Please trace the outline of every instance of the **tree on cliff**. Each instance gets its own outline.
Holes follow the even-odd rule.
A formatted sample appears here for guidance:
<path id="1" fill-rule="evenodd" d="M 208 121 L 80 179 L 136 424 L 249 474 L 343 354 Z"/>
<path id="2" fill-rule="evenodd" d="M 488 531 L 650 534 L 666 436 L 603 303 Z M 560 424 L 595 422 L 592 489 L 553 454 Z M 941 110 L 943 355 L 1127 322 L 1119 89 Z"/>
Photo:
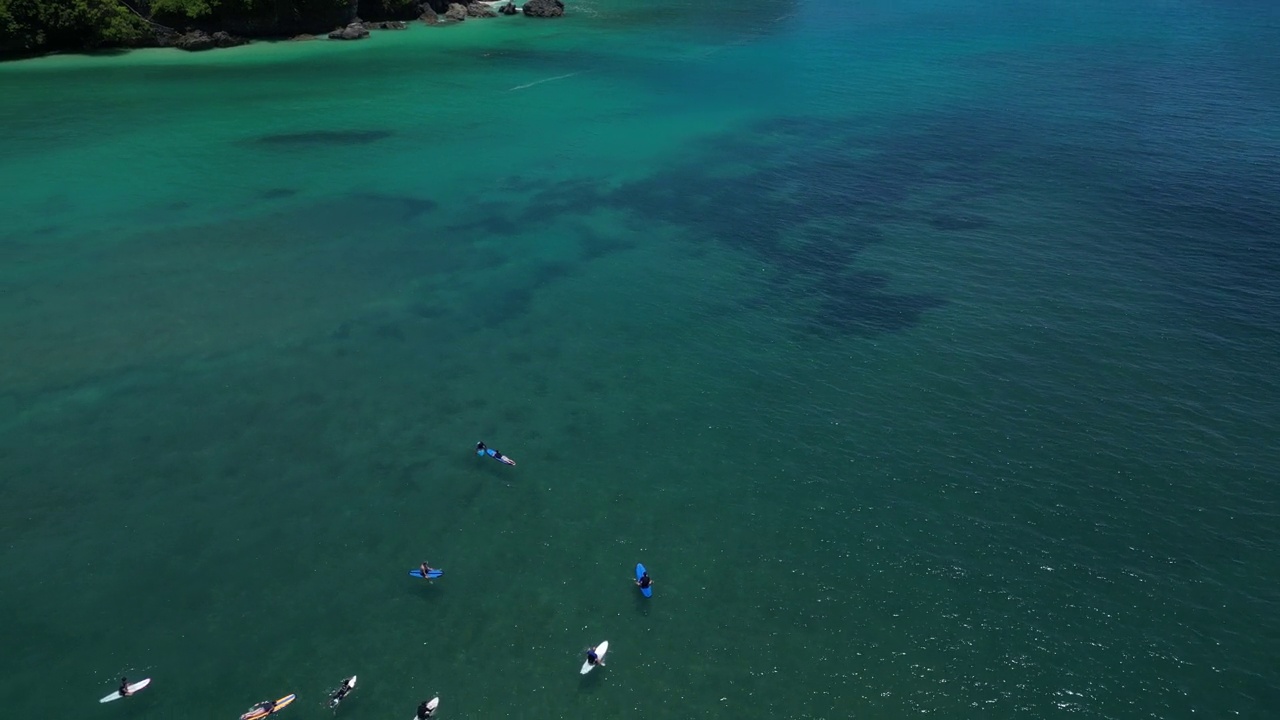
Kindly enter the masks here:
<path id="1" fill-rule="evenodd" d="M 157 20 L 171 20 L 244 22 L 251 21 L 268 30 L 274 27 L 292 28 L 298 24 L 313 25 L 319 20 L 324 24 L 344 19 L 347 13 L 367 15 L 371 18 L 418 17 L 419 0 L 150 0 L 150 15 Z"/>
<path id="2" fill-rule="evenodd" d="M 177 28 L 193 27 L 209 31 L 224 30 L 251 37 L 278 36 L 327 31 L 350 20 L 357 12 L 367 20 L 416 18 L 420 14 L 419 5 L 426 0 L 0 0 L 0 58 L 30 55 L 63 50 L 86 50 L 104 47 L 138 47 L 158 44 L 151 23 Z"/>
<path id="3" fill-rule="evenodd" d="M 89 49 L 106 46 L 134 45 L 149 37 L 147 23 L 118 0 L 0 0 L 0 55 L 20 55 L 67 49 Z"/>
<path id="4" fill-rule="evenodd" d="M 152 17 L 157 19 L 216 20 L 249 19 L 270 21 L 323 16 L 327 18 L 353 4 L 346 0 L 151 0 L 150 7 Z"/>

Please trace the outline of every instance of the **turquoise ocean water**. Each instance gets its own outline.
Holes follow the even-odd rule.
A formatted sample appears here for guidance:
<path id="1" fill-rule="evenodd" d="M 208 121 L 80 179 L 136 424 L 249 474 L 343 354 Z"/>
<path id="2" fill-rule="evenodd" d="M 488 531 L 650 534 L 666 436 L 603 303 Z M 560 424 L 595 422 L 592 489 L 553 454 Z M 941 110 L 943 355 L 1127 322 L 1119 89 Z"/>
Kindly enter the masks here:
<path id="1" fill-rule="evenodd" d="M 582 0 L 559 22 L 514 18 L 380 34 L 363 43 L 267 43 L 195 56 L 168 51 L 49 58 L 0 65 L 0 490 L 0 707 L 5 717 L 233 718 L 258 699 L 298 693 L 285 719 L 328 718 L 325 696 L 346 674 L 362 678 L 338 716 L 408 720 L 419 700 L 440 694 L 443 718 L 1273 717 L 1280 700 L 1280 449 L 1280 9 L 1250 0 L 777 2 Z M 137 698 L 99 706 L 122 675 L 155 679 Z M 579 677 L 582 648 L 609 639 L 608 668 Z M 643 602 L 630 582 L 637 560 L 652 569 L 656 596 Z M 516 469 L 472 456 L 479 439 L 517 459 Z M 448 573 L 429 587 L 406 576 L 424 558 Z"/>

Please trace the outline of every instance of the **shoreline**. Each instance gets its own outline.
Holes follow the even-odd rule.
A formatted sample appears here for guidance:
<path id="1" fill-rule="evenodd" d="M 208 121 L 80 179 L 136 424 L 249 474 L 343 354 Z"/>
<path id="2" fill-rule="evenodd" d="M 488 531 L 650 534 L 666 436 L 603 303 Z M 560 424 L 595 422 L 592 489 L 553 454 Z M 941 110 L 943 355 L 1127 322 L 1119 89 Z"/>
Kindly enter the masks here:
<path id="1" fill-rule="evenodd" d="M 273 36 L 253 38 L 240 45 L 206 51 L 189 51 L 174 47 L 158 47 L 110 48 L 82 51 L 64 50 L 23 57 L 0 60 L 0 75 L 7 69 L 34 70 L 61 70 L 100 67 L 126 59 L 129 64 L 160 67 L 194 64 L 236 64 L 244 62 L 289 60 L 294 57 L 301 58 L 324 46 L 326 52 L 346 52 L 338 48 L 373 49 L 388 47 L 385 36 L 412 35 L 435 28 L 459 26 L 472 27 L 510 27 L 507 23 L 483 23 L 443 22 L 434 24 L 415 22 L 407 22 L 404 29 L 372 29 L 369 36 L 359 41 L 331 39 L 324 35 L 305 38 Z M 506 0 L 499 0 L 498 4 L 506 4 Z"/>
<path id="2" fill-rule="evenodd" d="M 230 17 L 217 20 L 175 22 L 165 17 L 173 25 L 167 25 L 126 6 L 148 30 L 127 40 L 87 41 L 79 47 L 58 47 L 43 49 L 22 48 L 20 32 L 41 34 L 45 31 L 38 26 L 0 37 L 0 65 L 59 56 L 112 57 L 139 50 L 168 49 L 198 54 L 210 50 L 223 50 L 260 43 L 307 42 L 314 40 L 337 40 L 346 42 L 369 39 L 375 31 L 401 31 L 418 24 L 429 26 L 462 24 L 468 20 L 486 20 L 506 16 L 519 16 L 537 18 L 563 17 L 564 3 L 559 0 L 468 0 L 464 3 L 447 0 L 423 1 L 410 15 L 401 11 L 375 10 L 366 17 L 361 16 L 357 3 L 353 0 L 344 19 L 330 17 L 331 24 L 304 23 L 257 25 L 247 19 Z"/>

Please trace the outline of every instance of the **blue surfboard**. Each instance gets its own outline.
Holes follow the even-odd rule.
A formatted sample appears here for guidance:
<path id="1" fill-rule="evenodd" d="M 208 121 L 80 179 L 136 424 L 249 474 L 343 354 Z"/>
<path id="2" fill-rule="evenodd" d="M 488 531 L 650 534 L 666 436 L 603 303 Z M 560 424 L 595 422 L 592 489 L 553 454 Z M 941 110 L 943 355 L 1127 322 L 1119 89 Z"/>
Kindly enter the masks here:
<path id="1" fill-rule="evenodd" d="M 635 577 L 638 582 L 646 572 L 644 565 L 637 563 L 635 570 Z M 639 588 L 644 597 L 652 597 L 652 587 L 646 588 Z"/>
<path id="2" fill-rule="evenodd" d="M 439 569 L 432 569 L 427 577 L 433 579 L 441 577 L 443 575 L 443 571 Z M 422 578 L 423 575 L 420 569 L 414 569 L 409 572 L 409 575 L 415 577 Z"/>

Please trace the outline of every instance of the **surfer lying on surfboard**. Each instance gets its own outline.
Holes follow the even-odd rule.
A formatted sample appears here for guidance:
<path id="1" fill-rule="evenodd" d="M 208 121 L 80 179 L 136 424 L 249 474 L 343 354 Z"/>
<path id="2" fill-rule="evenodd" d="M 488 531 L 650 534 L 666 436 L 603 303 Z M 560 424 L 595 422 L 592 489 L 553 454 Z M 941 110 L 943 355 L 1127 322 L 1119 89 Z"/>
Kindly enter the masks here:
<path id="1" fill-rule="evenodd" d="M 250 716 L 263 717 L 276 713 L 277 705 L 276 701 L 269 700 L 265 700 L 256 704 L 247 711 L 242 717 Z"/>
<path id="2" fill-rule="evenodd" d="M 331 696 L 329 704 L 331 708 L 336 707 L 354 688 L 354 684 L 355 676 L 343 680 L 342 684 L 336 692 Z"/>
<path id="3" fill-rule="evenodd" d="M 482 456 L 486 455 L 493 458 L 498 461 L 511 466 L 515 466 L 515 462 L 501 453 L 493 449 L 489 448 L 482 442 L 476 443 L 476 451 L 477 455 Z"/>

